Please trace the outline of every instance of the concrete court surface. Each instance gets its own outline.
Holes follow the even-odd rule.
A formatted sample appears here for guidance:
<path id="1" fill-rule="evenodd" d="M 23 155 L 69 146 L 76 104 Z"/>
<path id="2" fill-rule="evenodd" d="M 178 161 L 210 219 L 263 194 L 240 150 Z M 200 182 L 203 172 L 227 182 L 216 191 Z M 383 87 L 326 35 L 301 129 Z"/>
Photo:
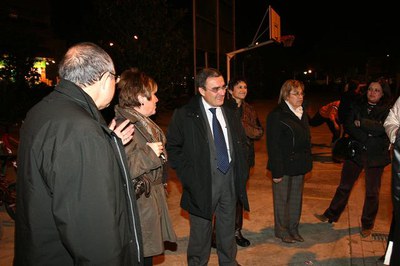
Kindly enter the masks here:
<path id="1" fill-rule="evenodd" d="M 265 134 L 262 139 L 256 142 L 256 165 L 251 171 L 251 176 L 248 183 L 248 190 L 251 212 L 245 213 L 243 235 L 251 241 L 251 246 L 244 248 L 238 247 L 237 261 L 242 265 L 333 265 L 383 265 L 378 259 L 384 252 L 391 219 L 390 172 L 390 166 L 386 166 L 382 180 L 382 185 L 380 197 L 380 206 L 373 232 L 370 237 L 362 238 L 359 233 L 360 229 L 360 220 L 364 197 L 364 174 L 361 175 L 354 188 L 347 207 L 337 223 L 331 224 L 319 222 L 312 214 L 321 213 L 327 208 L 340 180 L 341 164 L 331 162 L 330 141 L 331 135 L 326 125 L 322 125 L 311 129 L 312 137 L 314 163 L 312 172 L 306 175 L 304 189 L 302 214 L 300 228 L 300 233 L 305 239 L 304 243 L 286 244 L 279 239 L 275 238 L 273 230 L 274 222 L 272 199 L 271 177 L 265 169 L 267 160 Z M 187 265 L 186 258 L 186 251 L 189 233 L 189 224 L 188 215 L 179 206 L 181 187 L 175 173 L 171 170 L 168 188 L 169 192 L 168 202 L 178 241 L 176 245 L 168 245 L 165 254 L 155 257 L 154 264 L 173 266 Z M 14 222 L 7 216 L 2 206 L 0 213 L 0 220 L 2 228 L 2 236 L 0 242 L 0 266 L 12 266 Z M 276 104 L 277 99 L 272 100 L 261 100 L 251 103 L 256 107 L 260 120 L 265 128 L 265 118 L 267 114 Z M 331 100 L 324 97 L 310 97 L 310 115 L 314 114 L 319 106 Z M 172 112 L 159 112 L 156 122 L 165 130 Z M 209 265 L 218 265 L 217 252 L 213 249 L 210 258 Z"/>

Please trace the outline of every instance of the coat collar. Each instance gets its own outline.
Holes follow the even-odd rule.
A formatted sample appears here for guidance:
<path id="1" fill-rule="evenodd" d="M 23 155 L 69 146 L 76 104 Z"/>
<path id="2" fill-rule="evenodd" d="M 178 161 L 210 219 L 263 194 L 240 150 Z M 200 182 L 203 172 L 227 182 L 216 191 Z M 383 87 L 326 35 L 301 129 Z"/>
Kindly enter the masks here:
<path id="1" fill-rule="evenodd" d="M 307 117 L 307 115 L 304 111 L 301 119 L 298 118 L 289 107 L 285 101 L 283 101 L 279 104 L 279 108 L 284 112 L 287 113 L 292 117 L 296 119 L 294 120 L 304 125 L 304 121 L 306 121 Z M 304 110 L 304 107 L 303 108 Z M 307 123 L 308 125 L 308 122 Z"/>
<path id="2" fill-rule="evenodd" d="M 92 98 L 81 88 L 72 82 L 64 79 L 61 79 L 59 83 L 55 88 L 55 91 L 64 95 L 68 97 L 86 110 L 93 118 L 104 126 L 106 126 L 106 123 Z"/>
<path id="3" fill-rule="evenodd" d="M 207 137 L 207 122 L 208 124 L 207 118 L 205 113 L 202 109 L 202 101 L 201 103 L 202 96 L 199 94 L 192 97 L 192 98 L 187 105 L 187 110 L 186 114 L 188 118 L 189 117 L 193 119 L 194 124 L 198 129 L 202 136 L 203 135 L 206 139 Z"/>

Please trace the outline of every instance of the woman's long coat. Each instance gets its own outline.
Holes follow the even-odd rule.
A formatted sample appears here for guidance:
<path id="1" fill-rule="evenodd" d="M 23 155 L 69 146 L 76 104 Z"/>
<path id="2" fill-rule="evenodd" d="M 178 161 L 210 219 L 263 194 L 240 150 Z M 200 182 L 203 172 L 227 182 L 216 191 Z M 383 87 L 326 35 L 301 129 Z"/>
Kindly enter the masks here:
<path id="1" fill-rule="evenodd" d="M 161 141 L 155 136 L 151 136 L 150 134 L 139 119 L 150 119 L 145 117 L 140 117 L 136 111 L 123 109 L 116 106 L 116 117 L 122 117 L 127 118 L 134 124 L 135 128 L 132 141 L 125 146 L 125 150 L 127 157 L 130 174 L 132 179 L 144 175 L 151 180 L 151 188 L 149 198 L 144 193 L 137 199 L 143 239 L 143 243 L 144 257 L 159 255 L 164 252 L 164 241 L 175 242 L 177 240 L 168 211 L 167 201 L 163 181 L 163 172 L 165 165 L 162 161 L 146 143 L 149 142 L 156 142 Z M 158 134 L 163 134 L 160 129 Z"/>

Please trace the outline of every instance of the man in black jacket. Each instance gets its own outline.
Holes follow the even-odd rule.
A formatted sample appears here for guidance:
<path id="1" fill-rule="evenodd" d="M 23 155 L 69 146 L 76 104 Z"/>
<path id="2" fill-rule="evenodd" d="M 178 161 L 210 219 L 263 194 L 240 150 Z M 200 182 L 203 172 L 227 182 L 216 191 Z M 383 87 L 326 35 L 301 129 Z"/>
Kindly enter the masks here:
<path id="1" fill-rule="evenodd" d="M 114 65 L 111 58 L 103 49 L 92 43 L 80 43 L 70 48 L 60 63 L 59 68 L 60 83 L 56 87 L 54 91 L 30 110 L 21 129 L 18 160 L 17 197 L 15 250 L 14 265 L 142 265 L 143 260 L 140 227 L 132 184 L 128 175 L 123 145 L 121 141 L 112 130 L 108 128 L 99 111 L 109 105 L 114 93 L 116 80 Z"/>
<path id="2" fill-rule="evenodd" d="M 245 209 L 249 209 L 246 191 L 246 181 L 248 177 L 247 152 L 246 137 L 238 115 L 235 110 L 223 106 L 226 89 L 224 79 L 218 70 L 206 68 L 197 73 L 196 86 L 200 95 L 195 96 L 188 104 L 175 111 L 167 132 L 167 148 L 170 165 L 176 170 L 183 187 L 181 206 L 184 210 L 188 211 L 190 216 L 190 235 L 188 247 L 188 265 L 207 265 L 211 251 L 212 219 L 216 215 L 216 240 L 218 256 L 220 265 L 237 265 L 236 258 L 237 248 L 235 240 L 235 215 L 237 198 L 241 201 Z M 213 128 L 214 111 L 218 121 L 222 128 L 224 146 L 227 151 L 229 164 L 227 168 L 219 164 L 219 144 L 215 144 L 214 140 L 218 135 L 217 128 Z"/>

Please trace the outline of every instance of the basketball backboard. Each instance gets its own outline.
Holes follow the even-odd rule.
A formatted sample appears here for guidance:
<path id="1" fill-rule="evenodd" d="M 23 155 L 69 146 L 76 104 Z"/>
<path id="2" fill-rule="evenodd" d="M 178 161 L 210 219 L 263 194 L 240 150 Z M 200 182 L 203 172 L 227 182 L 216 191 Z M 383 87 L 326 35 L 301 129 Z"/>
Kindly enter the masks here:
<path id="1" fill-rule="evenodd" d="M 270 34 L 269 38 L 277 42 L 281 42 L 281 36 L 280 21 L 280 17 L 270 5 L 269 7 L 269 36 Z"/>

